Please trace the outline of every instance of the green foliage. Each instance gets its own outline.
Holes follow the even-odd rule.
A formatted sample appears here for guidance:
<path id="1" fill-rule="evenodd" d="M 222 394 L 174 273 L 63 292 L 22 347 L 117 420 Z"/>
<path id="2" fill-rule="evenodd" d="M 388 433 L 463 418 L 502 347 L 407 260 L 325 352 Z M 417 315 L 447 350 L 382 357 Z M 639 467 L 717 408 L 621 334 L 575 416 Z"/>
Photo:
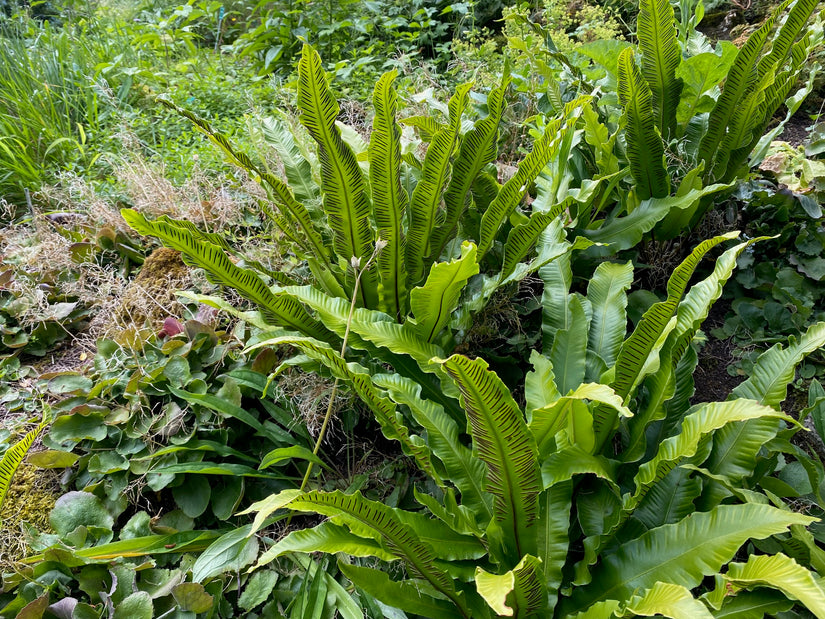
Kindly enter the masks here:
<path id="1" fill-rule="evenodd" d="M 542 91 L 537 106 L 547 114 L 553 114 L 577 92 L 601 92 L 593 112 L 584 113 L 585 139 L 577 144 L 567 169 L 545 173 L 577 188 L 574 198 L 587 219 L 578 223 L 584 230 L 609 225 L 622 215 L 632 215 L 647 198 L 677 197 L 716 184 L 727 186 L 763 160 L 769 143 L 781 129 L 767 131 L 768 124 L 783 104 L 789 108 L 785 123 L 813 88 L 813 76 L 794 93 L 798 80 L 806 75 L 806 60 L 822 36 L 821 19 L 810 20 L 817 2 L 795 2 L 776 33 L 773 29 L 789 6 L 780 5 L 740 50 L 723 41 L 714 47 L 695 28 L 701 17 L 698 7 L 695 18 L 679 26 L 669 2 L 641 2 L 637 27 L 638 47 L 616 40 L 599 40 L 576 48 L 576 53 L 562 54 L 556 49 L 551 35 L 538 24 L 519 19 L 523 33 L 515 48 L 524 53 L 533 47 L 531 70 L 542 82 L 530 89 Z M 649 232 L 655 240 L 668 240 L 694 228 L 714 202 L 706 197 L 674 210 Z M 632 194 L 620 190 L 626 179 L 631 180 Z M 637 55 L 641 56 L 641 70 L 637 67 Z"/>
<path id="2" fill-rule="evenodd" d="M 667 612 L 671 606 L 692 609 L 696 616 L 708 616 L 719 604 L 692 595 L 707 575 L 725 579 L 759 582 L 803 601 L 814 613 L 825 604 L 825 595 L 812 572 L 782 553 L 753 558 L 748 568 L 728 564 L 748 539 L 779 539 L 790 530 L 801 531 L 813 520 L 744 487 L 746 478 L 767 461 L 759 451 L 791 418 L 775 409 L 785 397 L 784 387 L 805 355 L 824 343 L 822 323 L 813 328 L 802 342 L 768 354 L 752 378 L 735 391 L 738 399 L 690 407 L 686 400 L 692 393 L 690 344 L 750 240 L 725 250 L 710 275 L 687 290 L 687 283 L 700 258 L 712 247 L 737 235 L 726 235 L 701 244 L 670 278 L 668 300 L 651 307 L 629 338 L 624 335 L 628 267 L 604 263 L 586 296 L 568 292 L 571 244 L 567 243 L 566 258 L 541 271 L 549 294 L 545 296 L 546 354 L 534 353 L 523 408 L 485 361 L 457 355 L 439 361 L 457 388 L 466 420 L 452 420 L 412 390 L 400 391 L 405 378 L 374 375 L 379 394 L 411 412 L 405 419 L 419 446 L 430 450 L 433 466 L 448 471 L 436 496 L 416 495 L 426 514 L 389 508 L 356 494 L 286 491 L 255 504 L 247 511 L 258 512 L 252 529 L 283 508 L 327 515 L 335 525 L 290 533 L 258 558 L 258 568 L 289 551 L 343 552 L 353 557 L 340 567 L 355 585 L 390 606 L 431 617 L 533 616 L 609 616 L 613 613 Z M 359 567 L 357 556 L 404 564 L 406 576 L 389 579 L 373 568 Z M 463 472 L 480 466 L 483 473 L 480 493 Z M 426 436 L 415 429 L 420 420 L 438 418 L 439 430 L 426 421 Z M 471 445 L 464 444 L 457 432 L 466 422 Z M 569 367 L 569 359 L 587 360 L 577 371 Z M 767 565 L 772 562 L 788 569 L 771 573 Z M 575 349 L 572 355 L 563 355 L 560 346 Z M 584 335 L 569 331 L 583 323 Z"/>

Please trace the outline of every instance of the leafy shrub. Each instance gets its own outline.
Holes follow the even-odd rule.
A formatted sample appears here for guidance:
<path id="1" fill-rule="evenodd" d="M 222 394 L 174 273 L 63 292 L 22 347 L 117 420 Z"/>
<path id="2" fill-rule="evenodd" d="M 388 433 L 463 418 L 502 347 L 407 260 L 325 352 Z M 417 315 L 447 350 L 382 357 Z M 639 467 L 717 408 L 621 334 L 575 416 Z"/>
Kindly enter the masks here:
<path id="1" fill-rule="evenodd" d="M 765 134 L 769 121 L 785 102 L 791 115 L 814 86 L 810 79 L 791 97 L 791 93 L 805 70 L 805 61 L 823 34 L 819 18 L 807 26 L 817 2 L 795 2 L 774 37 L 770 38 L 787 5 L 780 6 L 749 38 L 740 50 L 722 41 L 714 49 L 694 27 L 701 14 L 678 25 L 671 4 L 653 0 L 641 2 L 637 29 L 638 47 L 626 42 L 604 40 L 582 45 L 573 54 L 561 55 L 553 48 L 550 35 L 533 23 L 530 45 L 534 50 L 544 42 L 547 52 L 543 58 L 534 53 L 535 65 L 543 80 L 545 108 L 554 114 L 574 93 L 604 91 L 597 104 L 598 114 L 585 115 L 585 140 L 579 144 L 569 170 L 561 171 L 572 185 L 580 184 L 588 216 L 582 223 L 586 229 L 609 224 L 623 213 L 634 213 L 645 199 L 659 200 L 716 184 L 719 192 L 761 161 L 776 128 Z M 677 207 L 650 232 L 657 240 L 670 239 L 693 229 L 713 203 L 713 198 L 703 197 Z M 616 192 L 629 167 L 632 193 Z M 590 208 L 594 201 L 605 209 Z M 603 212 L 606 219 L 592 218 Z M 641 54 L 641 71 L 636 56 Z"/>
<path id="2" fill-rule="evenodd" d="M 670 277 L 667 299 L 651 306 L 625 340 L 627 291 L 632 281 L 631 264 L 601 263 L 584 295 L 569 292 L 572 245 L 564 241 L 560 225 L 544 240 L 565 250 L 543 268 L 545 352 L 532 354 L 533 371 L 525 378 L 523 407 L 485 361 L 457 355 L 437 360 L 458 389 L 464 417 L 456 418 L 433 401 L 422 399 L 419 386 L 400 373 L 386 374 L 346 365 L 330 347 L 311 338 L 283 337 L 261 345 L 287 342 L 354 385 L 371 410 L 404 419 L 415 461 L 441 488 L 435 495 L 416 494 L 424 513 L 393 509 L 356 494 L 286 491 L 255 504 L 248 511 L 257 513 L 253 530 L 279 509 L 322 514 L 331 519 L 313 528 L 289 533 L 261 556 L 258 567 L 287 552 L 343 552 L 351 557 L 338 565 L 357 587 L 388 605 L 428 617 L 476 617 L 538 614 L 557 617 L 671 614 L 676 604 L 698 617 L 751 603 L 753 584 L 774 587 L 787 596 L 771 598 L 776 610 L 791 608 L 794 598 L 818 614 L 825 612 L 825 593 L 812 573 L 785 554 L 751 555 L 745 563 L 730 563 L 746 540 L 782 535 L 810 546 L 811 534 L 802 526 L 814 521 L 750 488 L 770 472 L 759 450 L 782 450 L 783 443 L 768 443 L 791 418 L 778 410 L 796 366 L 809 352 L 825 344 L 825 323 L 814 325 L 800 341 L 772 349 L 728 401 L 689 406 L 696 356 L 691 341 L 750 240 L 727 250 L 719 258 L 711 275 L 687 290 L 688 281 L 702 256 L 736 234 L 723 235 L 700 244 Z M 379 568 L 360 566 L 355 557 L 379 559 Z M 716 588 L 699 588 L 708 575 L 716 575 Z M 461 440 L 465 422 L 471 445 Z"/>
<path id="3" fill-rule="evenodd" d="M 155 236 L 205 270 L 214 281 L 233 288 L 258 306 L 265 321 L 335 344 L 347 331 L 358 336 L 350 345 L 386 363 L 419 369 L 417 376 L 426 392 L 439 401 L 444 397 L 438 385 L 444 373 L 428 362 L 444 346 L 448 351 L 497 288 L 520 281 L 552 257 L 540 256 L 528 264 L 521 264 L 545 226 L 567 206 L 555 203 L 529 217 L 514 213 L 539 171 L 551 160 L 561 156 L 561 147 L 572 131 L 579 102 L 572 102 L 563 116 L 552 122 L 512 178 L 501 187 L 487 168 L 495 156 L 498 125 L 504 104 L 505 83 L 488 95 L 488 114 L 461 136 L 461 118 L 468 101 L 469 83 L 458 87 L 448 106 L 446 124 L 424 116 L 410 119 L 431 141 L 423 163 L 411 152 L 402 152 L 401 133 L 396 120 L 396 97 L 392 87 L 393 73 L 385 74 L 376 86 L 374 100 L 376 113 L 369 147 L 352 130 L 343 132 L 336 123 L 338 107 L 326 83 L 317 53 L 306 45 L 299 68 L 299 104 L 302 122 L 318 145 L 319 174 L 287 134 L 281 152 L 290 186 L 258 167 L 204 121 L 182 110 L 207 136 L 266 187 L 277 210 L 264 209 L 290 243 L 294 253 L 306 263 L 314 285 L 299 287 L 293 275 L 237 267 L 227 254 L 228 245 L 219 235 L 202 233 L 190 223 L 161 218 L 151 221 L 133 210 L 123 210 L 123 216 L 137 231 Z M 375 341 L 359 308 L 353 321 L 347 317 L 357 272 L 375 256 L 375 268 L 364 270 L 354 306 L 372 312 L 386 332 Z M 470 302 L 451 318 L 469 279 L 476 277 Z M 260 274 L 276 280 L 281 286 L 271 291 Z M 358 159 L 369 165 L 369 185 Z M 491 265 L 492 275 L 478 275 L 482 266 Z"/>

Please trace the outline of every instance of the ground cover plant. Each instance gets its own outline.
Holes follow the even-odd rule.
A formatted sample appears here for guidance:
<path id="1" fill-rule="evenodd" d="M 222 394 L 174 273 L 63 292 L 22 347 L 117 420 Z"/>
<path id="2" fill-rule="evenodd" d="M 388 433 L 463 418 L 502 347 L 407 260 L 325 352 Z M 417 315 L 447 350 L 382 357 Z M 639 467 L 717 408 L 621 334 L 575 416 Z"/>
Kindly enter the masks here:
<path id="1" fill-rule="evenodd" d="M 342 3 L 152 2 L 66 4 L 60 18 L 0 4 L 1 69 L 12 95 L 0 105 L 0 143 L 9 146 L 0 263 L 0 568 L 2 617 L 670 617 L 825 617 L 824 392 L 820 382 L 825 331 L 821 309 L 821 131 L 790 147 L 772 141 L 817 88 L 823 17 L 811 0 L 758 8 L 764 17 L 734 44 L 700 33 L 711 5 L 642 1 L 638 7 L 613 3 Z M 736 366 L 708 363 L 714 335 L 731 338 L 746 357 Z"/>

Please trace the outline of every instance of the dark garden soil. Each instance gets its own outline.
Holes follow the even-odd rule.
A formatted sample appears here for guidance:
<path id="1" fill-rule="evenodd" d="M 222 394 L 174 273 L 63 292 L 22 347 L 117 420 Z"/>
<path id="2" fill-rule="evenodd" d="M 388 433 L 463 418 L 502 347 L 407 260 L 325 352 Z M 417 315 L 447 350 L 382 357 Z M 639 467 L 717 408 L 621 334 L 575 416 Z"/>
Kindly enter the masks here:
<path id="1" fill-rule="evenodd" d="M 723 326 L 725 317 L 730 308 L 729 303 L 721 299 L 712 308 L 708 317 L 701 327 L 707 335 L 707 340 L 698 355 L 698 364 L 693 376 L 695 384 L 695 391 L 691 400 L 692 404 L 706 402 L 723 401 L 727 399 L 733 389 L 745 380 L 743 376 L 732 376 L 728 371 L 728 367 L 735 362 L 732 352 L 735 347 L 731 340 L 719 340 L 711 335 L 712 330 Z"/>

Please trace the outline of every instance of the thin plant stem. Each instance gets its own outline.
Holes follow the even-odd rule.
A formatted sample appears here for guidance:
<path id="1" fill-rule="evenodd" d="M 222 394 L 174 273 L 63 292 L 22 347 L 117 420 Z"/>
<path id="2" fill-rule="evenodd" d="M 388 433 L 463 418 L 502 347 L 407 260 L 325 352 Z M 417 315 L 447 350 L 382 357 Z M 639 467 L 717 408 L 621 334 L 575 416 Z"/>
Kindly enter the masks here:
<path id="1" fill-rule="evenodd" d="M 364 267 L 360 269 L 360 259 L 353 257 L 351 264 L 356 272 L 356 276 L 347 321 L 345 332 L 340 353 L 343 359 L 346 350 L 348 338 L 351 330 L 352 321 L 356 307 L 356 302 L 362 274 L 370 268 L 372 262 L 384 245 L 379 241 L 376 245 L 375 249 Z M 337 395 L 340 379 L 336 378 L 329 400 L 324 419 L 313 449 L 313 455 L 317 455 L 326 433 L 331 418 L 335 400 Z M 305 489 L 312 471 L 314 462 L 310 461 L 300 487 L 302 493 Z"/>

